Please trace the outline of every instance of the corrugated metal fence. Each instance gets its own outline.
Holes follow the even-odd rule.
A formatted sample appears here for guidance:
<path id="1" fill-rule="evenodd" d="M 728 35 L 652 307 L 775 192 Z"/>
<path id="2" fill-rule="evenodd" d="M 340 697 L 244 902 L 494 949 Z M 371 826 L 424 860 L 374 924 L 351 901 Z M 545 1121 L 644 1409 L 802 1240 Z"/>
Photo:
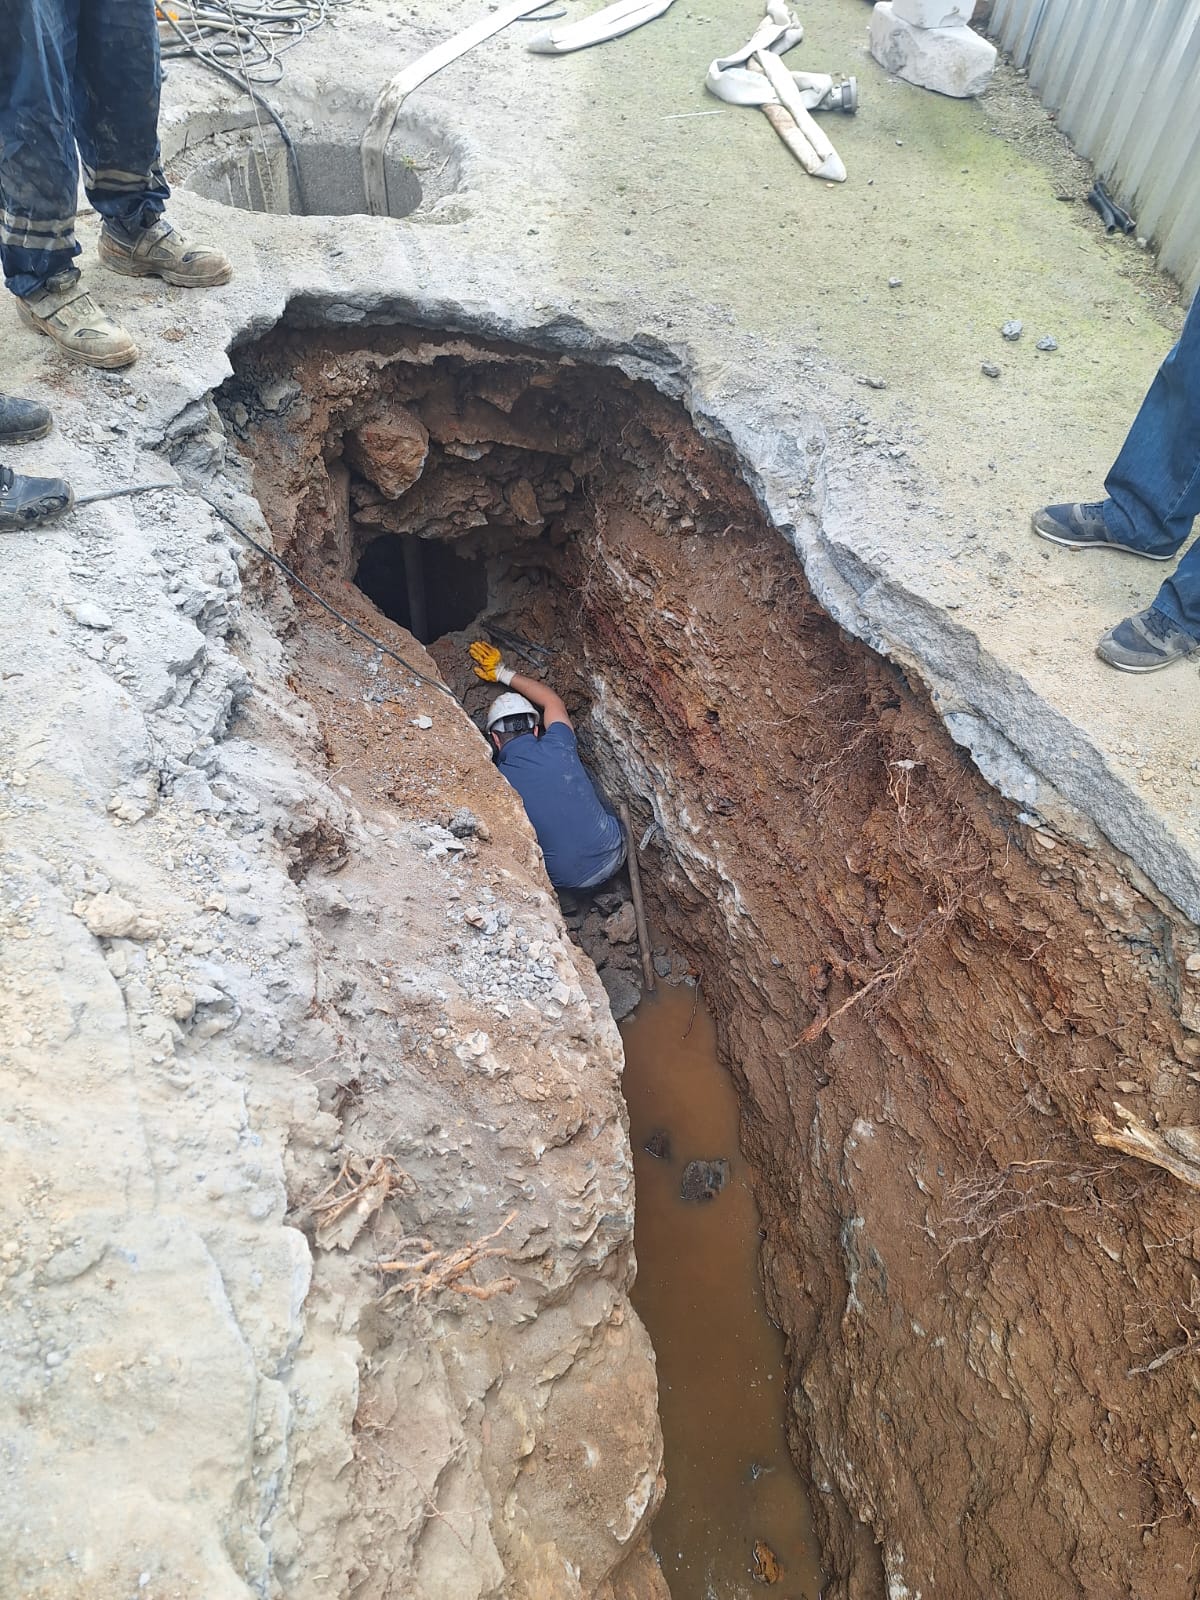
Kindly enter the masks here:
<path id="1" fill-rule="evenodd" d="M 1092 162 L 1116 199 L 1137 217 L 1138 233 L 1155 241 L 1161 265 L 1193 291 L 1200 287 L 1200 0 L 997 0 L 990 25 L 991 35 L 1019 66 L 1028 68 L 1030 84 L 1084 157 Z"/>

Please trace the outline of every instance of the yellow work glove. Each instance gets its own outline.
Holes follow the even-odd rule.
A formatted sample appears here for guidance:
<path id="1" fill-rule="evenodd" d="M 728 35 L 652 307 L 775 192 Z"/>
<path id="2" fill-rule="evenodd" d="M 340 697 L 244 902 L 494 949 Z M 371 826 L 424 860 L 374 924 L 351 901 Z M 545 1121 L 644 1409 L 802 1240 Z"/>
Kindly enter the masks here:
<path id="1" fill-rule="evenodd" d="M 510 685 L 514 675 L 512 671 L 504 666 L 500 650 L 484 641 L 475 641 L 469 648 L 469 653 L 475 663 L 474 669 L 477 677 L 486 682 L 496 682 L 506 685 Z"/>

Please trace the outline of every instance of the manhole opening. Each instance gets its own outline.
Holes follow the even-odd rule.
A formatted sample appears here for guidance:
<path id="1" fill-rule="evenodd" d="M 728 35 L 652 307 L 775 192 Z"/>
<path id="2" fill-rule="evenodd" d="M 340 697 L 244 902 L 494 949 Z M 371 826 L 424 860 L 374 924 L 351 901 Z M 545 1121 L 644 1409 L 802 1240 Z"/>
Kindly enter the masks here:
<path id="1" fill-rule="evenodd" d="M 360 146 L 366 115 L 360 123 L 334 127 L 323 121 L 319 129 L 303 123 L 290 130 L 291 152 L 271 122 L 217 132 L 182 149 L 170 164 L 171 177 L 177 185 L 217 203 L 238 209 L 273 215 L 348 216 L 368 213 Z M 385 155 L 388 216 L 404 218 L 459 188 L 459 158 L 454 142 L 436 129 L 418 120 L 400 119 Z"/>

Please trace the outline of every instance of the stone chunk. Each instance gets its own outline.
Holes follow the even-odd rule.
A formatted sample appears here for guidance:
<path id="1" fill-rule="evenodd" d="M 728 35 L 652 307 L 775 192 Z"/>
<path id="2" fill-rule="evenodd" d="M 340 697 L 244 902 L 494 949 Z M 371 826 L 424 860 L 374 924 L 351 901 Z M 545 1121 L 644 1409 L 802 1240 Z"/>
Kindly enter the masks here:
<path id="1" fill-rule="evenodd" d="M 345 437 L 343 448 L 345 459 L 353 469 L 376 486 L 388 498 L 399 498 L 418 480 L 428 453 L 428 433 L 418 418 L 400 407 L 384 418 L 377 418 L 363 424 Z"/>
<path id="2" fill-rule="evenodd" d="M 979 95 L 990 81 L 997 59 L 997 48 L 967 27 L 921 28 L 899 18 L 893 10 L 893 0 L 880 0 L 873 10 L 869 32 L 871 53 L 884 68 L 909 82 L 958 99 Z"/>
<path id="3" fill-rule="evenodd" d="M 520 521 L 529 526 L 540 526 L 543 520 L 532 484 L 525 478 L 520 478 L 508 489 L 508 502 L 511 508 Z"/>
<path id="4" fill-rule="evenodd" d="M 641 992 L 639 986 L 623 973 L 613 968 L 606 968 L 599 976 L 608 996 L 614 1021 L 619 1022 L 635 1010 L 641 998 Z"/>
<path id="5" fill-rule="evenodd" d="M 81 917 L 90 932 L 98 938 L 126 938 L 136 940 L 146 940 L 157 936 L 161 926 L 116 892 L 105 892 L 75 903 L 74 913 Z"/>
<path id="6" fill-rule="evenodd" d="M 971 20 L 974 9 L 974 0 L 893 0 L 893 11 L 896 18 L 920 28 L 932 28 L 966 26 Z"/>
<path id="7" fill-rule="evenodd" d="M 69 602 L 64 605 L 65 612 L 82 626 L 93 630 L 102 631 L 110 629 L 113 625 L 111 617 L 99 605 L 87 600 Z"/>
<path id="8" fill-rule="evenodd" d="M 729 1173 L 729 1162 L 723 1158 L 690 1161 L 683 1170 L 680 1192 L 683 1200 L 690 1202 L 712 1201 L 727 1184 Z"/>
<path id="9" fill-rule="evenodd" d="M 631 943 L 636 937 L 636 916 L 631 902 L 626 902 L 604 922 L 604 933 L 610 943 Z"/>

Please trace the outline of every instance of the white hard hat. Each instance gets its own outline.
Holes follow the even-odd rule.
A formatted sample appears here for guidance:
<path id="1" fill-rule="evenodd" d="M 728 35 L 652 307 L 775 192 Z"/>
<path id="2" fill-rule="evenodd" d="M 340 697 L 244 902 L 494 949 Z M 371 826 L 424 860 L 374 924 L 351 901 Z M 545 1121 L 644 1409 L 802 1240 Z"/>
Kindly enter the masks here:
<path id="1" fill-rule="evenodd" d="M 531 727 L 536 726 L 538 719 L 537 709 L 528 699 L 518 693 L 510 692 L 498 696 L 489 709 L 486 726 L 489 733 L 494 725 L 504 719 L 525 714 L 529 715 L 532 719 Z"/>

